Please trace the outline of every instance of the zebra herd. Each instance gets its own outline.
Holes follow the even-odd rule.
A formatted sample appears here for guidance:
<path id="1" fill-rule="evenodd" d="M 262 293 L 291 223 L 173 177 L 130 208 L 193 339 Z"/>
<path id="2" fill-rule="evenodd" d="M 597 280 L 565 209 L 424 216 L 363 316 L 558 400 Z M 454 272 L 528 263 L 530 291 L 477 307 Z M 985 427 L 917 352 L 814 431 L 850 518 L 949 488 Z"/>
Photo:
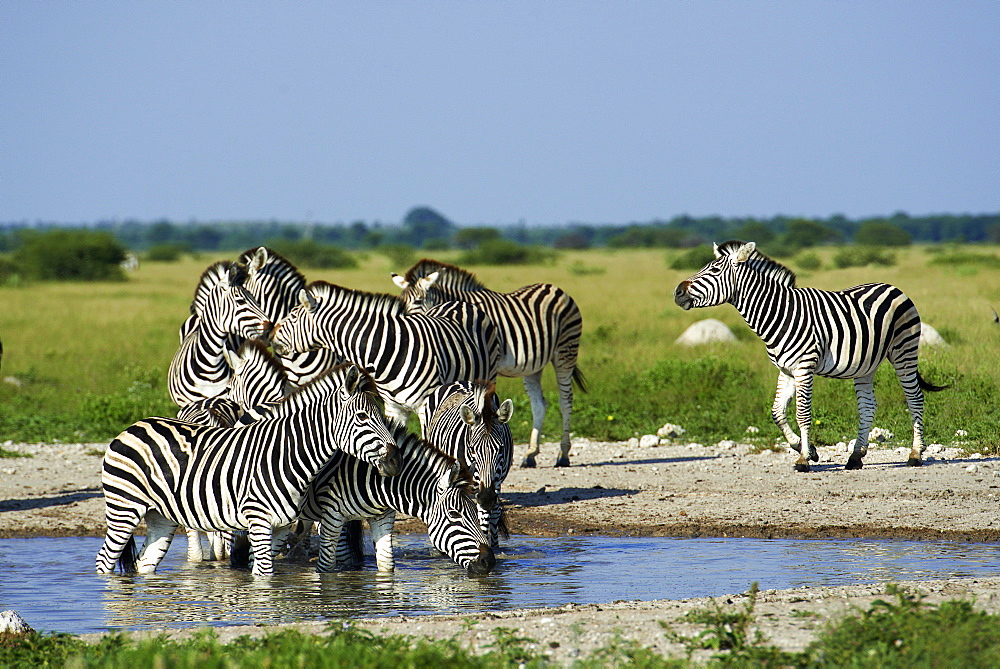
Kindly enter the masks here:
<path id="1" fill-rule="evenodd" d="M 392 527 L 397 512 L 423 519 L 432 543 L 470 573 L 487 573 L 495 566 L 494 550 L 507 529 L 498 494 L 512 464 L 513 444 L 508 424 L 514 404 L 497 399 L 494 384 L 497 373 L 524 377 L 534 411 L 545 413 L 538 378 L 549 361 L 557 367 L 564 418 L 563 452 L 557 464 L 568 465 L 572 387 L 563 392 L 562 379 L 583 382 L 576 365 L 581 319 L 574 301 L 557 288 L 541 284 L 510 294 L 492 293 L 455 265 L 426 260 L 417 266 L 435 268 L 422 283 L 419 303 L 396 295 L 367 293 L 319 281 L 308 284 L 293 264 L 265 246 L 209 266 L 198 280 L 189 315 L 180 328 L 180 344 L 168 368 L 167 390 L 179 409 L 177 418 L 150 418 L 134 424 L 110 443 L 102 472 L 108 532 L 96 561 L 97 571 L 155 571 L 180 524 L 188 528 L 188 559 L 203 559 L 200 531 L 209 533 L 209 558 L 225 559 L 236 532 L 248 534 L 254 574 L 271 574 L 274 556 L 296 523 L 320 526 L 320 571 L 359 565 L 358 521 L 369 522 L 379 570 L 392 570 Z M 473 290 L 495 296 L 489 309 L 460 295 L 438 296 L 428 283 L 452 274 L 471 279 Z M 147 526 L 147 540 L 137 553 L 133 533 L 143 519 Z M 410 413 L 419 417 L 422 439 L 404 429 Z M 532 441 L 536 452 L 541 416 L 536 414 Z"/>
<path id="2" fill-rule="evenodd" d="M 231 532 L 248 532 L 254 575 L 271 573 L 274 553 L 295 522 L 320 523 L 320 571 L 359 565 L 358 521 L 369 521 L 379 570 L 393 570 L 392 529 L 397 512 L 423 519 L 433 545 L 471 573 L 488 573 L 495 566 L 494 550 L 507 529 L 498 494 L 512 464 L 511 400 L 498 401 L 493 383 L 497 375 L 522 377 L 534 414 L 528 452 L 521 466 L 534 467 L 545 404 L 539 379 L 550 362 L 555 369 L 562 419 L 561 450 L 555 466 L 568 466 L 574 384 L 586 388 L 577 361 L 582 322 L 579 307 L 562 289 L 539 283 L 504 294 L 489 290 L 464 268 L 424 259 L 403 275 L 391 275 L 402 295 L 376 294 L 317 281 L 309 284 L 291 263 L 264 246 L 206 268 L 200 279 L 168 373 L 168 391 L 180 408 L 177 419 L 151 418 L 137 422 L 110 443 L 102 470 L 109 532 L 97 558 L 97 571 L 154 571 L 179 524 L 189 528 L 189 559 L 202 559 L 199 531 L 210 532 L 211 557 L 224 558 Z M 795 287 L 795 273 L 742 241 L 715 245 L 715 259 L 676 287 L 673 300 L 684 309 L 731 303 L 760 338 L 779 374 L 771 416 L 799 457 L 794 468 L 806 472 L 819 456 L 809 436 L 813 376 L 854 379 L 860 429 L 846 469 L 862 468 L 875 409 L 873 378 L 880 363 L 890 361 L 902 385 L 914 430 L 909 465 L 921 465 L 924 392 L 944 389 L 926 382 L 916 369 L 921 322 L 913 302 L 895 286 L 875 282 L 836 292 Z M 133 532 L 144 518 L 149 529 L 145 545 L 136 555 Z M 422 438 L 404 428 L 411 413 L 420 421 Z M 788 424 L 786 413 L 794 397 L 798 434 Z"/>

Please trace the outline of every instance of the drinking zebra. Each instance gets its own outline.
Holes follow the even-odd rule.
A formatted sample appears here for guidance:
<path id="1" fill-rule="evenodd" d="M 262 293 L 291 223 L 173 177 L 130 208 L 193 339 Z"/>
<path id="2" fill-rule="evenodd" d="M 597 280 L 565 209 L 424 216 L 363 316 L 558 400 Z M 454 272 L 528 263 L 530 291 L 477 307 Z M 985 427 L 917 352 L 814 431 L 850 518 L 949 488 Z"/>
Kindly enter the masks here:
<path id="1" fill-rule="evenodd" d="M 168 390 L 173 401 L 180 407 L 201 399 L 215 397 L 224 393 L 231 376 L 231 370 L 225 359 L 225 351 L 235 351 L 243 339 L 252 339 L 260 336 L 265 332 L 255 311 L 245 311 L 244 306 L 251 304 L 259 310 L 254 297 L 242 286 L 247 274 L 238 266 L 225 260 L 208 267 L 200 277 L 191 306 L 191 313 L 181 328 L 181 343 L 169 366 L 167 380 Z"/>
<path id="2" fill-rule="evenodd" d="M 405 426 L 393 426 L 392 435 L 399 448 L 401 467 L 398 475 L 390 478 L 378 476 L 374 468 L 358 459 L 336 454 L 320 472 L 303 497 L 299 512 L 300 518 L 321 523 L 321 538 L 318 571 L 332 571 L 338 567 L 338 547 L 345 521 L 368 520 L 375 545 L 377 568 L 381 571 L 394 571 L 393 527 L 397 511 L 413 516 L 426 523 L 429 537 L 434 546 L 472 574 L 488 574 L 495 566 L 495 557 L 479 521 L 477 506 L 472 497 L 474 485 L 468 469 L 430 443 L 407 431 Z"/>
<path id="3" fill-rule="evenodd" d="M 509 398 L 499 403 L 493 382 L 479 380 L 472 382 L 462 381 L 439 387 L 430 394 L 420 410 L 421 424 L 425 426 L 425 438 L 445 452 L 470 468 L 476 484 L 476 499 L 480 512 L 480 520 L 492 547 L 497 547 L 502 507 L 499 498 L 502 485 L 510 470 L 513 458 L 513 441 L 508 423 L 513 413 L 513 403 Z"/>
<path id="4" fill-rule="evenodd" d="M 521 467 L 534 467 L 539 450 L 539 438 L 547 406 L 542 390 L 541 380 L 543 370 L 551 363 L 555 371 L 562 417 L 562 431 L 560 453 L 554 466 L 569 466 L 570 426 L 573 402 L 573 382 L 585 392 L 585 378 L 576 364 L 582 327 L 580 311 L 573 299 L 563 290 L 553 285 L 541 283 L 525 286 L 507 293 L 496 292 L 485 287 L 473 274 L 459 267 L 430 259 L 422 259 L 408 270 L 405 276 L 392 274 L 394 283 L 403 290 L 401 297 L 411 313 L 420 313 L 447 300 L 459 300 L 474 304 L 487 313 L 500 332 L 502 354 L 497 374 L 510 377 L 523 377 L 523 383 L 531 404 L 533 421 L 528 450 Z"/>
<path id="5" fill-rule="evenodd" d="M 873 384 L 876 369 L 886 358 L 893 366 L 902 385 L 913 426 L 913 442 L 907 465 L 920 465 L 923 446 L 923 390 L 938 391 L 944 388 L 927 383 L 919 373 L 917 364 L 921 322 L 914 304 L 899 288 L 883 283 L 870 283 L 839 291 L 795 287 L 795 273 L 756 250 L 754 242 L 730 241 L 714 247 L 716 259 L 677 286 L 673 299 L 684 309 L 713 306 L 726 302 L 733 304 L 750 327 L 763 340 L 772 363 L 780 370 L 771 415 L 792 448 L 800 453 L 794 468 L 798 471 L 810 471 L 809 461 L 819 457 L 809 439 L 813 375 L 853 379 L 859 408 L 859 433 L 846 469 L 861 469 L 876 406 Z M 790 428 L 785 414 L 793 396 L 796 400 L 796 415 L 801 437 Z"/>
<path id="6" fill-rule="evenodd" d="M 491 379 L 495 378 L 499 354 L 497 332 L 488 316 L 476 307 L 463 303 L 449 303 L 423 314 L 406 314 L 403 302 L 396 296 L 354 290 L 319 281 L 300 293 L 300 304 L 274 326 L 271 337 L 274 348 L 280 355 L 327 347 L 341 357 L 358 363 L 374 378 L 386 402 L 386 415 L 402 425 L 435 387 L 457 380 Z"/>
<path id="7" fill-rule="evenodd" d="M 352 364 L 338 366 L 280 402 L 266 418 L 235 428 L 208 427 L 167 418 L 151 418 L 136 422 L 112 441 L 104 457 L 102 480 L 106 505 L 107 535 L 95 561 L 97 572 L 112 573 L 117 562 L 124 571 L 155 572 L 179 524 L 204 531 L 230 531 L 248 528 L 254 560 L 253 575 L 271 574 L 273 530 L 293 523 L 306 487 L 336 451 L 342 450 L 369 463 L 383 475 L 396 475 L 400 465 L 396 446 L 381 415 L 374 381 Z M 133 532 L 144 517 L 147 525 L 147 540 L 136 558 Z"/>

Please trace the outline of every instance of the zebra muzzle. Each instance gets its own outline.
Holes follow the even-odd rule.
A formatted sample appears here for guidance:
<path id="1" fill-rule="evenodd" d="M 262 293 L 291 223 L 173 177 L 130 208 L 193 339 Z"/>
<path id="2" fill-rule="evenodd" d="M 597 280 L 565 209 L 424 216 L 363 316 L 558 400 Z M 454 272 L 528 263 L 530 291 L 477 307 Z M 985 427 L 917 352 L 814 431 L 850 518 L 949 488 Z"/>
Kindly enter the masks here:
<path id="1" fill-rule="evenodd" d="M 479 556 L 476 560 L 472 561 L 468 567 L 468 571 L 470 575 L 482 575 L 490 573 L 495 566 L 496 562 L 495 556 L 491 548 L 483 543 L 479 550 Z"/>
<path id="2" fill-rule="evenodd" d="M 686 310 L 689 310 L 693 304 L 693 299 L 687 292 L 691 284 L 689 280 L 680 282 L 674 292 L 674 300 L 676 304 Z"/>
<path id="3" fill-rule="evenodd" d="M 496 506 L 498 498 L 496 492 L 493 488 L 481 487 L 478 491 L 476 497 L 477 502 L 484 510 L 491 510 Z"/>
<path id="4" fill-rule="evenodd" d="M 381 459 L 378 466 L 378 471 L 381 476 L 390 477 L 398 475 L 400 470 L 400 458 L 398 449 L 394 448 L 387 448 L 387 453 Z"/>

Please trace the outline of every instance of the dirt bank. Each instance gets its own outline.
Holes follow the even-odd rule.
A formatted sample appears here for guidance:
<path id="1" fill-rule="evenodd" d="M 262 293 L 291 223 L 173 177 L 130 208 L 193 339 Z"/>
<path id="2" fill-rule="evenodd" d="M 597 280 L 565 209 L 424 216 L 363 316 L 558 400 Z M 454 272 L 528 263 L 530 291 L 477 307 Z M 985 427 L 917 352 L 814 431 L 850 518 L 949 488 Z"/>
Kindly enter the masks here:
<path id="1" fill-rule="evenodd" d="M 794 473 L 790 454 L 754 451 L 749 445 L 725 442 L 711 446 L 673 442 L 641 447 L 635 442 L 612 443 L 575 439 L 570 469 L 551 467 L 558 445 L 544 444 L 538 469 L 513 469 L 504 487 L 512 533 L 543 536 L 596 534 L 618 536 L 865 537 L 932 538 L 984 542 L 1000 542 L 1000 515 L 996 512 L 1000 485 L 1000 460 L 965 454 L 958 448 L 929 447 L 923 468 L 905 467 L 906 449 L 872 447 L 863 470 L 845 471 L 847 453 L 839 447 L 821 448 L 821 460 L 809 474 Z M 99 471 L 104 444 L 23 445 L 7 443 L 4 448 L 34 457 L 0 459 L 0 537 L 61 536 L 103 536 L 104 524 Z M 492 642 L 491 628 L 507 627 L 538 640 L 556 660 L 566 661 L 610 641 L 615 634 L 668 650 L 659 621 L 672 621 L 708 600 L 621 602 L 543 610 L 488 613 L 475 616 L 373 620 L 358 623 L 387 632 L 445 637 L 458 635 L 474 647 Z M 758 617 L 765 631 L 782 647 L 803 648 L 823 621 L 854 605 L 863 606 L 884 592 L 881 586 L 861 586 L 763 592 Z M 1000 573 L 997 579 L 956 579 L 918 584 L 934 598 L 973 596 L 982 606 L 996 610 Z M 421 530 L 416 520 L 404 521 L 402 529 Z M 233 628 L 225 634 L 246 633 L 250 628 Z M 527 446 L 516 446 L 517 463 Z M 739 604 L 739 592 L 729 598 Z"/>

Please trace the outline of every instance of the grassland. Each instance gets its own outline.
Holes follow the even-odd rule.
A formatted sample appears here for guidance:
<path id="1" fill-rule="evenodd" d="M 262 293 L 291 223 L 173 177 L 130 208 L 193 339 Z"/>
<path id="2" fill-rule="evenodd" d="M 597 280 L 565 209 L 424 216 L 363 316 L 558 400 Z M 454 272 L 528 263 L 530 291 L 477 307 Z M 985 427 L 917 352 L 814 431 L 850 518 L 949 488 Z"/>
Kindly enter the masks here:
<path id="1" fill-rule="evenodd" d="M 672 290 L 690 271 L 669 269 L 671 259 L 680 253 L 658 250 L 594 250 L 564 253 L 550 265 L 471 268 L 486 285 L 501 291 L 536 282 L 552 282 L 566 289 L 578 301 L 585 320 L 580 361 L 591 391 L 577 394 L 573 429 L 576 434 L 601 439 L 621 439 L 652 432 L 667 421 L 685 426 L 691 440 L 745 439 L 748 425 L 761 428 L 755 438 L 763 445 L 773 444 L 780 435 L 768 417 L 776 375 L 761 344 L 730 305 L 685 312 L 673 305 Z M 17 380 L 0 383 L 0 441 L 105 440 L 134 420 L 147 415 L 173 415 L 174 409 L 166 394 L 165 375 L 199 275 L 210 262 L 237 254 L 185 258 L 175 263 L 145 263 L 123 283 L 49 283 L 0 288 L 0 333 L 5 351 L 0 376 Z M 951 345 L 927 349 L 921 353 L 921 373 L 934 383 L 952 385 L 949 390 L 929 396 L 925 416 L 928 443 L 954 443 L 956 430 L 968 432 L 960 439 L 981 452 L 1000 453 L 1000 372 L 997 368 L 1000 327 L 993 323 L 991 308 L 1000 308 L 1000 269 L 980 257 L 1000 254 L 996 247 L 967 247 L 950 257 L 948 250 L 918 247 L 897 251 L 893 266 L 833 269 L 834 248 L 819 249 L 821 269 L 798 272 L 800 285 L 834 289 L 879 280 L 898 285 L 914 300 L 924 321 L 935 327 Z M 853 438 L 857 421 L 853 387 L 849 382 L 818 379 L 814 399 L 815 436 L 821 444 Z M 304 271 L 307 276 L 369 291 L 394 292 L 388 272 L 405 270 L 379 254 L 361 256 L 357 270 Z M 887 364 L 875 380 L 879 407 L 874 424 L 892 431 L 901 445 L 909 439 L 909 423 L 898 382 Z M 724 321 L 741 340 L 735 345 L 691 348 L 674 345 L 674 340 L 691 322 L 710 317 Z M 500 379 L 500 394 L 515 399 L 514 438 L 526 441 L 531 413 L 519 379 Z M 550 406 L 544 431 L 556 439 L 560 428 L 554 379 L 548 370 L 544 381 Z M 452 261 L 454 256 L 441 252 L 437 258 Z"/>

